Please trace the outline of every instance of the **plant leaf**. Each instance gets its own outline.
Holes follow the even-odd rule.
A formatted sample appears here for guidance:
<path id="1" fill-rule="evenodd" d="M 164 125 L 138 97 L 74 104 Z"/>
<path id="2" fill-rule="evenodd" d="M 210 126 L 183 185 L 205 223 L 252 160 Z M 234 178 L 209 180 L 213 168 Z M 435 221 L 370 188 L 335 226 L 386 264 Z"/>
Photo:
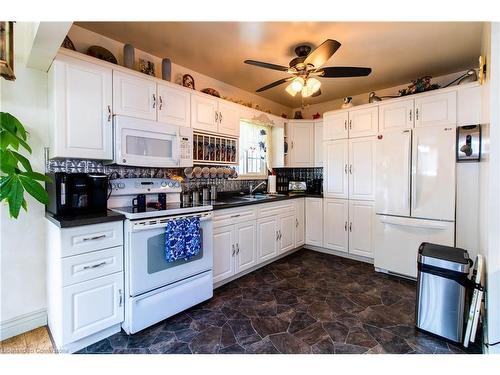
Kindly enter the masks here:
<path id="1" fill-rule="evenodd" d="M 11 188 L 8 195 L 7 199 L 9 204 L 9 212 L 12 217 L 17 218 L 22 204 L 24 188 L 19 180 L 17 176 L 12 178 Z"/>
<path id="2" fill-rule="evenodd" d="M 28 159 L 22 155 L 17 152 L 12 150 L 8 150 L 8 154 L 9 152 L 15 159 L 21 163 L 21 164 L 27 172 L 32 172 L 32 168 L 30 163 Z"/>
<path id="3" fill-rule="evenodd" d="M 24 127 L 20 121 L 15 117 L 9 113 L 5 112 L 0 112 L 0 121 L 1 127 L 6 129 L 10 131 L 11 133 L 15 134 L 19 133 L 20 137 L 24 140 L 28 139 L 27 138 L 27 133 Z"/>
<path id="4" fill-rule="evenodd" d="M 28 172 L 21 172 L 20 174 L 24 176 L 28 177 L 35 180 L 49 182 L 49 183 L 53 181 L 52 180 L 50 177 L 40 173 L 32 171 Z"/>
<path id="5" fill-rule="evenodd" d="M 38 201 L 43 204 L 48 204 L 48 194 L 40 183 L 32 179 L 22 175 L 19 175 L 19 180 L 21 181 L 22 185 L 27 192 L 34 198 Z"/>
<path id="6" fill-rule="evenodd" d="M 0 181 L 0 202 L 7 198 L 11 188 L 11 183 L 12 177 L 10 176 L 3 176 Z"/>
<path id="7" fill-rule="evenodd" d="M 22 208 L 27 212 L 27 203 L 25 199 L 23 197 L 23 200 L 21 204 Z"/>

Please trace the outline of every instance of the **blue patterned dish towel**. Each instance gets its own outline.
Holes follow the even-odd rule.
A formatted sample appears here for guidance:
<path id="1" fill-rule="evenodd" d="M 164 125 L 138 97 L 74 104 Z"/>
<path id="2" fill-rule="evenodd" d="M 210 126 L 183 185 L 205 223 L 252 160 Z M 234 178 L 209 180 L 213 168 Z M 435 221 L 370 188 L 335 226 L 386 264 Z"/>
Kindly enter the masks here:
<path id="1" fill-rule="evenodd" d="M 200 217 L 192 217 L 190 218 L 183 218 L 169 221 L 166 226 L 165 247 L 165 257 L 167 262 L 173 262 L 181 259 L 184 260 L 188 260 L 197 255 L 198 255 L 201 249 L 201 242 Z"/>

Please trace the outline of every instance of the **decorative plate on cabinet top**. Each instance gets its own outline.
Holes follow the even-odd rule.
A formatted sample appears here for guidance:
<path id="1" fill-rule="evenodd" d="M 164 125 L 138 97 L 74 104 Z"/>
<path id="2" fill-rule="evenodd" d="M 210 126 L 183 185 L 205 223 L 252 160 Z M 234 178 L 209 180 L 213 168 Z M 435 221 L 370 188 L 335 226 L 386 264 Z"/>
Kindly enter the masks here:
<path id="1" fill-rule="evenodd" d="M 90 46 L 87 51 L 87 55 L 106 61 L 112 63 L 117 64 L 117 60 L 113 54 L 108 50 L 102 47 L 98 46 Z"/>

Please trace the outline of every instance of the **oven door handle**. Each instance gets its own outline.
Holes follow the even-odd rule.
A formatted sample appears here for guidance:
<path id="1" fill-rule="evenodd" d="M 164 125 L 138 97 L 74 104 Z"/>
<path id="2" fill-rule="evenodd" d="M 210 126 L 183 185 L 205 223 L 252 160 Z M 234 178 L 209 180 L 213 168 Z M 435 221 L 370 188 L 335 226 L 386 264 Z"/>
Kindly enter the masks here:
<path id="1" fill-rule="evenodd" d="M 131 223 L 131 231 L 136 232 L 146 230 L 161 228 L 167 226 L 168 221 L 173 220 L 180 218 L 189 218 L 199 216 L 201 222 L 211 221 L 213 218 L 212 212 L 208 212 L 208 213 L 188 215 L 183 215 L 164 217 L 133 221 Z"/>

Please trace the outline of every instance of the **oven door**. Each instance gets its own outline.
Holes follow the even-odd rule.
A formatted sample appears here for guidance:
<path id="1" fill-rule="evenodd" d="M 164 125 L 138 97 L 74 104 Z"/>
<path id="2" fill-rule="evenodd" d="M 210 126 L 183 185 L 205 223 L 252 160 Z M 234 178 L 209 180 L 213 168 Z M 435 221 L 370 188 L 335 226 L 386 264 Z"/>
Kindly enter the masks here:
<path id="1" fill-rule="evenodd" d="M 121 165 L 126 165 L 148 167 L 180 167 L 180 141 L 179 126 L 164 124 L 152 121 L 137 119 L 120 116 L 115 116 L 115 132 L 114 163 Z"/>
<path id="2" fill-rule="evenodd" d="M 212 269 L 213 261 L 213 233 L 212 212 L 196 214 L 129 221 L 125 220 L 125 230 L 126 236 L 125 253 L 126 268 L 128 272 L 129 292 L 130 296 L 136 296 L 146 292 Z M 167 262 L 165 258 L 165 229 L 167 221 L 183 217 L 200 216 L 200 223 L 202 242 L 200 254 L 187 261 L 183 260 Z"/>

